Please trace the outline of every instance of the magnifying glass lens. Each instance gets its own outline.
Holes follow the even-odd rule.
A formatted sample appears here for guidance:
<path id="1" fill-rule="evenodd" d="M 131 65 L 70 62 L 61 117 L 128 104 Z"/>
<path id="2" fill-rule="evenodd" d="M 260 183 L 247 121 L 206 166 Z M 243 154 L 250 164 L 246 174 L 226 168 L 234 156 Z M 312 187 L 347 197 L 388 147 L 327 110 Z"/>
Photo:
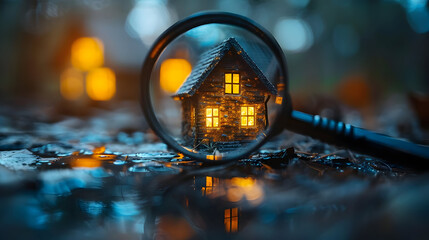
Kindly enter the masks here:
<path id="1" fill-rule="evenodd" d="M 245 29 L 225 24 L 206 24 L 194 28 L 186 32 L 175 39 L 167 46 L 156 61 L 150 77 L 150 100 L 157 120 L 165 133 L 177 144 L 176 148 L 180 149 L 185 153 L 198 154 L 202 159 L 213 160 L 227 159 L 247 151 L 264 140 L 270 131 L 273 123 L 280 112 L 283 99 L 284 89 L 283 77 L 276 57 L 267 45 L 255 35 Z"/>

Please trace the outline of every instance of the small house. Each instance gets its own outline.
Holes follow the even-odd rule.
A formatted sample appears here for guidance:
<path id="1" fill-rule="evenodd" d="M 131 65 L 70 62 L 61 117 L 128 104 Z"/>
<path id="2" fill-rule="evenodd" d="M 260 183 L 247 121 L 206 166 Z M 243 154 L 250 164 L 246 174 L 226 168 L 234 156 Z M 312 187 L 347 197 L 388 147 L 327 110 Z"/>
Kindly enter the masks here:
<path id="1" fill-rule="evenodd" d="M 180 100 L 182 104 L 182 135 L 187 143 L 196 146 L 202 142 L 215 143 L 240 143 L 254 141 L 257 135 L 268 127 L 268 116 L 267 103 L 271 95 L 276 95 L 277 91 L 273 84 L 267 79 L 255 63 L 249 56 L 235 38 L 229 38 L 203 54 L 189 76 L 181 86 L 173 97 L 176 100 Z"/>

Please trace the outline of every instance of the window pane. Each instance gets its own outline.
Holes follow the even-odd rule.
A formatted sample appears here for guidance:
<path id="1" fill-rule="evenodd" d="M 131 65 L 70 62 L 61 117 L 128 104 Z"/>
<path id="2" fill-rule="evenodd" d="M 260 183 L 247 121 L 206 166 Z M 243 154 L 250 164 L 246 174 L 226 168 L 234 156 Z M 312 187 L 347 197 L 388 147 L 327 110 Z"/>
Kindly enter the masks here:
<path id="1" fill-rule="evenodd" d="M 212 115 L 212 108 L 207 108 L 206 111 L 206 117 L 211 117 Z"/>
<path id="2" fill-rule="evenodd" d="M 212 186 L 212 177 L 208 176 L 206 176 L 206 186 L 208 187 Z"/>
<path id="3" fill-rule="evenodd" d="M 254 115 L 254 107 L 248 107 L 248 115 Z"/>
<path id="4" fill-rule="evenodd" d="M 231 228 L 231 232 L 237 232 L 238 230 L 238 217 L 233 217 L 232 219 Z"/>
<path id="5" fill-rule="evenodd" d="M 241 117 L 241 125 L 243 126 L 247 126 L 247 117 Z"/>
<path id="6" fill-rule="evenodd" d="M 225 93 L 230 93 L 228 94 L 232 93 L 231 90 L 231 85 L 233 84 L 225 84 Z"/>
<path id="7" fill-rule="evenodd" d="M 241 114 L 242 116 L 247 115 L 247 107 L 241 107 Z"/>
<path id="8" fill-rule="evenodd" d="M 233 74 L 229 73 L 226 73 L 225 76 L 225 83 L 231 83 L 231 75 Z"/>
<path id="9" fill-rule="evenodd" d="M 254 117 L 253 116 L 249 116 L 248 119 L 248 126 L 254 126 Z"/>
<path id="10" fill-rule="evenodd" d="M 239 78 L 240 80 L 239 74 L 233 74 L 233 83 L 239 83 Z"/>
<path id="11" fill-rule="evenodd" d="M 229 218 L 230 216 L 230 209 L 225 209 L 224 214 L 225 218 Z"/>
<path id="12" fill-rule="evenodd" d="M 206 118 L 206 127 L 212 127 L 212 118 L 208 117 L 210 118 Z"/>
<path id="13" fill-rule="evenodd" d="M 233 94 L 239 94 L 240 92 L 239 84 L 233 84 Z"/>
<path id="14" fill-rule="evenodd" d="M 213 108 L 213 116 L 218 116 L 219 114 L 218 108 Z"/>
<path id="15" fill-rule="evenodd" d="M 213 120 L 213 127 L 218 127 L 219 125 L 218 117 L 214 117 Z"/>
<path id="16" fill-rule="evenodd" d="M 230 220 L 232 219 L 228 218 L 224 220 L 225 227 L 225 231 L 228 232 L 230 232 Z"/>
<path id="17" fill-rule="evenodd" d="M 237 217 L 238 215 L 238 208 L 232 208 L 232 217 Z"/>

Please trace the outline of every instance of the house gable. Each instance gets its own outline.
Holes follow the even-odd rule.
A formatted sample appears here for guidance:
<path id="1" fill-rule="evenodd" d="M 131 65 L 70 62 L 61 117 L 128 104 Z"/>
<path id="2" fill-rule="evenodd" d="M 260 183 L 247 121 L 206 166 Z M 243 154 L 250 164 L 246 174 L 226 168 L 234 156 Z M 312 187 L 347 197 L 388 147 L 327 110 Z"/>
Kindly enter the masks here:
<path id="1" fill-rule="evenodd" d="M 272 83 L 268 81 L 264 75 L 255 63 L 247 54 L 234 38 L 229 38 L 217 46 L 206 52 L 202 55 L 200 60 L 192 71 L 190 75 L 182 85 L 177 92 L 173 97 L 189 97 L 194 95 L 205 81 L 210 74 L 212 72 L 216 69 L 220 62 L 227 56 L 234 56 L 234 54 L 239 58 L 240 58 L 248 65 L 250 70 L 255 73 L 257 79 L 262 83 L 261 87 L 274 95 L 278 93 Z M 236 71 L 240 71 L 237 68 Z"/>
<path id="2" fill-rule="evenodd" d="M 234 49 L 230 49 L 217 64 L 206 77 L 194 94 L 196 96 L 207 99 L 208 98 L 225 97 L 235 101 L 246 102 L 246 100 L 255 96 L 260 96 L 263 98 L 271 93 L 263 83 L 263 82 L 259 80 L 260 77 L 244 59 L 241 54 L 237 53 Z M 239 94 L 227 93 L 225 90 L 225 74 L 239 74 Z"/>

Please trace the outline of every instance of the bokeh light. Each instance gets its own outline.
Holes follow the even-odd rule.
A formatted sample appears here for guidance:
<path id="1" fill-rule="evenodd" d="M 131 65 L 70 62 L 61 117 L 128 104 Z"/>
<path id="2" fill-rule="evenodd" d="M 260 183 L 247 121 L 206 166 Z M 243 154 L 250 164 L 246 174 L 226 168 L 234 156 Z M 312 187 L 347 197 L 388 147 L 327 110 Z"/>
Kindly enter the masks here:
<path id="1" fill-rule="evenodd" d="M 144 44 L 149 45 L 166 29 L 169 27 L 174 20 L 174 15 L 167 7 L 165 2 L 160 0 L 148 0 L 146 1 L 138 1 L 135 6 L 130 12 L 127 18 L 125 26 L 128 33 L 131 37 L 138 38 L 142 40 Z"/>
<path id="2" fill-rule="evenodd" d="M 193 38 L 198 41 L 201 46 L 206 47 L 211 46 L 217 43 L 223 38 L 225 38 L 224 34 L 223 34 L 218 25 L 214 24 L 209 24 L 207 25 L 203 25 L 192 29 L 185 33 L 185 35 L 190 37 Z"/>
<path id="3" fill-rule="evenodd" d="M 240 177 L 235 177 L 230 180 L 229 187 L 227 191 L 227 197 L 229 201 L 233 202 L 237 202 L 245 198 L 250 204 L 257 205 L 261 203 L 264 197 L 264 192 L 261 185 L 253 178 L 249 177 L 244 178 Z"/>
<path id="4" fill-rule="evenodd" d="M 274 29 L 274 33 L 280 45 L 284 50 L 292 52 L 301 52 L 306 50 L 310 48 L 313 44 L 313 35 L 312 31 L 310 27 L 304 20 L 300 19 L 292 19 L 284 18 L 277 22 Z"/>
<path id="5" fill-rule="evenodd" d="M 60 90 L 61 94 L 65 99 L 70 100 L 76 100 L 80 98 L 83 94 L 84 90 L 84 81 L 82 72 L 79 71 L 73 68 L 68 68 L 61 74 L 60 81 Z"/>
<path id="6" fill-rule="evenodd" d="M 191 72 L 192 68 L 191 64 L 185 59 L 167 59 L 161 64 L 160 75 L 160 84 L 162 89 L 168 93 L 175 93 L 183 83 Z"/>
<path id="7" fill-rule="evenodd" d="M 400 3 L 405 9 L 407 13 L 407 19 L 412 29 L 416 32 L 421 34 L 429 31 L 429 9 L 427 5 L 428 1 L 426 0 L 394 0 Z"/>
<path id="8" fill-rule="evenodd" d="M 116 80 L 115 73 L 111 69 L 107 68 L 99 68 L 92 70 L 87 74 L 86 81 L 86 90 L 88 95 L 92 100 L 101 101 L 106 101 L 111 99 L 115 95 L 116 89 Z"/>
<path id="9" fill-rule="evenodd" d="M 83 37 L 74 41 L 72 45 L 71 54 L 71 61 L 73 66 L 78 69 L 84 71 L 88 71 L 95 68 L 102 66 L 104 61 L 104 54 L 103 45 L 102 41 L 96 38 L 87 37 Z"/>

